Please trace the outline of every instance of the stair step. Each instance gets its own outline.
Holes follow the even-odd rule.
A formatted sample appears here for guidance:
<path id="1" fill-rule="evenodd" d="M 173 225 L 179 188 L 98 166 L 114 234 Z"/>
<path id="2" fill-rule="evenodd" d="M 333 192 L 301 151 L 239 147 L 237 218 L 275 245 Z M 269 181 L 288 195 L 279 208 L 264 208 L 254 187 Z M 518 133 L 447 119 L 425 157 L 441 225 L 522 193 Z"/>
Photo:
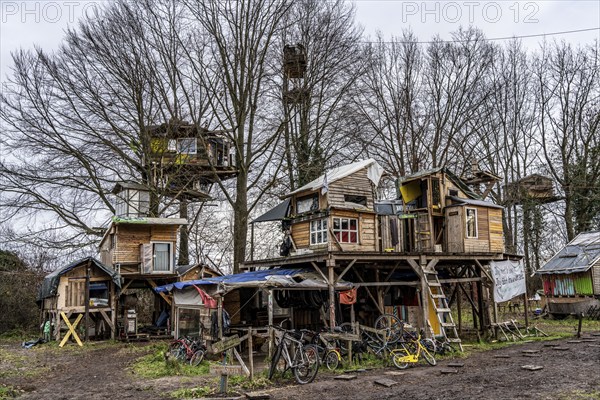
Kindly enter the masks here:
<path id="1" fill-rule="evenodd" d="M 447 338 L 448 341 L 454 343 L 461 343 L 461 339 L 459 338 Z"/>
<path id="2" fill-rule="evenodd" d="M 428 282 L 428 285 L 431 287 L 441 287 L 441 284 L 438 282 Z"/>
<path id="3" fill-rule="evenodd" d="M 431 297 L 435 299 L 443 299 L 447 297 L 443 294 L 432 294 Z"/>
<path id="4" fill-rule="evenodd" d="M 452 322 L 445 322 L 440 324 L 442 325 L 440 326 L 445 327 L 455 327 L 456 325 Z"/>
<path id="5" fill-rule="evenodd" d="M 438 308 L 436 311 L 439 313 L 447 313 L 451 312 L 451 309 L 449 308 Z"/>

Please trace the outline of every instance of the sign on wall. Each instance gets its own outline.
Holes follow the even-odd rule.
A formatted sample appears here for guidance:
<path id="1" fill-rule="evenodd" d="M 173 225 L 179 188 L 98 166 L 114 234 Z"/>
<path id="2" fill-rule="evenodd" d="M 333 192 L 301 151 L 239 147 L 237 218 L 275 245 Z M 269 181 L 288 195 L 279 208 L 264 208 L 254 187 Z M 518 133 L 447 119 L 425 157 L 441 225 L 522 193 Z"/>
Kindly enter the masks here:
<path id="1" fill-rule="evenodd" d="M 499 262 L 491 262 L 490 266 L 494 283 L 494 299 L 496 303 L 507 301 L 526 292 L 526 287 L 523 261 L 516 262 L 508 260 Z"/>

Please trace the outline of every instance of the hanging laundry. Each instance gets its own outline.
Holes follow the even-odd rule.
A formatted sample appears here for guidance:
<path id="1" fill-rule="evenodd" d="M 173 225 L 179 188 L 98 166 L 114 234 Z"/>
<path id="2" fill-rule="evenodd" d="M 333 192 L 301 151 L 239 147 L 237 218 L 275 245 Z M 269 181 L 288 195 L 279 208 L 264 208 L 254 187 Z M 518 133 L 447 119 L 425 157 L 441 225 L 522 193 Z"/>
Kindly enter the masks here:
<path id="1" fill-rule="evenodd" d="M 341 292 L 340 293 L 340 304 L 344 304 L 348 305 L 355 304 L 357 299 L 357 288 L 354 288 L 347 291 Z"/>
<path id="2" fill-rule="evenodd" d="M 217 308 L 217 301 L 209 295 L 204 291 L 195 285 L 194 286 L 202 299 L 203 304 L 206 308 L 213 309 Z"/>

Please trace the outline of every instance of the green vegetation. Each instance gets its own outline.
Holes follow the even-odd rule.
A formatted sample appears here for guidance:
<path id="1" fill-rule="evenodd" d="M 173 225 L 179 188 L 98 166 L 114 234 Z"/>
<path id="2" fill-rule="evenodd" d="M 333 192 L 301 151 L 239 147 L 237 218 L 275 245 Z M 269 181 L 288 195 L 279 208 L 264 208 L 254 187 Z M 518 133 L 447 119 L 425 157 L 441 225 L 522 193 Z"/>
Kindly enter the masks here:
<path id="1" fill-rule="evenodd" d="M 574 390 L 574 391 L 563 393 L 559 393 L 556 400 L 600 400 L 600 391 L 586 392 L 582 390 Z"/>
<path id="2" fill-rule="evenodd" d="M 0 357 L 3 367 L 0 371 L 0 378 L 7 378 L 17 376 L 33 377 L 49 371 L 50 367 L 32 367 L 30 358 L 26 355 L 18 355 L 0 348 Z"/>
<path id="3" fill-rule="evenodd" d="M 13 399 L 18 397 L 21 395 L 22 391 L 14 388 L 10 386 L 2 385 L 0 383 L 0 400 L 4 400 Z"/>
<path id="4" fill-rule="evenodd" d="M 164 344 L 156 346 L 156 350 L 151 354 L 142 357 L 136 361 L 132 368 L 135 374 L 145 378 L 157 378 L 176 375 L 183 376 L 192 376 L 205 375 L 209 373 L 209 364 L 206 360 L 200 365 L 196 367 L 190 365 L 186 363 L 182 363 L 175 360 L 166 360 L 164 355 L 167 348 Z"/>

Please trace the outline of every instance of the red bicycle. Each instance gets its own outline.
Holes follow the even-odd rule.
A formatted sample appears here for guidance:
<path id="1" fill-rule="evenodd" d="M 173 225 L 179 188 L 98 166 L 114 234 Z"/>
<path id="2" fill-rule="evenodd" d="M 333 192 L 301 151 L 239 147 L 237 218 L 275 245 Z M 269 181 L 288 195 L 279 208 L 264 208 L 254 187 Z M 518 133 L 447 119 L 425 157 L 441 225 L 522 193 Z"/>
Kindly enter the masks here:
<path id="1" fill-rule="evenodd" d="M 207 350 L 207 348 L 204 342 L 185 337 L 176 340 L 170 343 L 168 353 L 173 357 L 182 362 L 189 362 L 193 366 L 199 365 L 203 360 Z"/>

